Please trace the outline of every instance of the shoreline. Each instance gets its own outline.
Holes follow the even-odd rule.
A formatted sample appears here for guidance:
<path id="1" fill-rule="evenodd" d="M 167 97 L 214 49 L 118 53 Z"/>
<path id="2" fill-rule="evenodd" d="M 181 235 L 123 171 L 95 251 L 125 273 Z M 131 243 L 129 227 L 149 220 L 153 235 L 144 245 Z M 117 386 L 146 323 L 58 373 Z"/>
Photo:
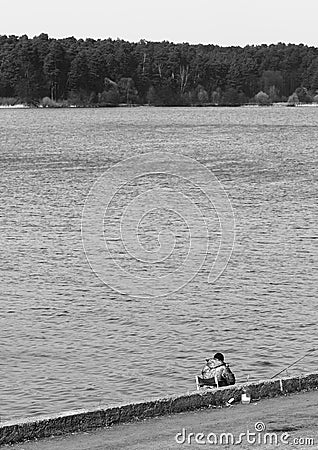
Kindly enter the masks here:
<path id="1" fill-rule="evenodd" d="M 318 389 L 318 372 L 301 376 L 293 377 L 286 377 L 277 379 L 254 382 L 244 383 L 212 390 L 195 391 L 184 395 L 153 399 L 142 402 L 112 406 L 102 406 L 92 409 L 83 409 L 42 416 L 32 417 L 26 419 L 7 421 L 0 423 L 0 445 L 14 444 L 28 440 L 41 439 L 53 436 L 59 436 L 72 433 L 90 431 L 118 424 L 124 424 L 177 413 L 193 411 L 213 407 L 224 407 L 230 399 L 234 399 L 231 404 L 240 403 L 242 394 L 247 388 L 251 395 L 252 400 L 257 400 L 282 396 L 296 392 L 309 391 Z"/>
<path id="2" fill-rule="evenodd" d="M 69 109 L 73 108 L 78 109 L 98 109 L 127 108 L 146 107 L 157 108 L 242 108 L 262 108 L 294 107 L 298 108 L 307 107 L 318 107 L 318 103 L 289 104 L 281 102 L 269 105 L 248 104 L 230 105 L 207 104 L 197 105 L 164 105 L 130 104 L 106 105 L 69 105 L 49 106 L 22 104 L 22 103 L 11 105 L 0 105 L 0 109 L 56 109 Z"/>

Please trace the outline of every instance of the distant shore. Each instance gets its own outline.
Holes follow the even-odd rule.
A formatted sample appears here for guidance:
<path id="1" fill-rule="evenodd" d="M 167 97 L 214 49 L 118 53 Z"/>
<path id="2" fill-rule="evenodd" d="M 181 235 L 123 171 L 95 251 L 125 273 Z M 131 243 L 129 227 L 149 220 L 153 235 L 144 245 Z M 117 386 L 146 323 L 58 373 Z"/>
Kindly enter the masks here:
<path id="1" fill-rule="evenodd" d="M 128 104 L 108 105 L 82 105 L 84 106 L 74 105 L 70 104 L 70 105 L 63 104 L 56 106 L 44 106 L 40 104 L 36 104 L 18 103 L 10 105 L 0 105 L 0 109 L 54 109 L 77 108 L 88 108 L 92 109 L 97 108 L 121 108 L 144 107 L 150 107 L 154 108 L 159 107 L 169 108 L 173 107 L 200 108 L 204 107 L 213 108 L 236 108 L 241 107 L 254 108 L 285 107 L 318 107 L 318 103 L 309 103 L 290 104 L 286 102 L 281 102 L 279 103 L 274 103 L 270 105 L 244 104 L 240 105 L 222 105 L 214 104 L 192 105 L 160 105 L 156 106 L 152 105 Z"/>

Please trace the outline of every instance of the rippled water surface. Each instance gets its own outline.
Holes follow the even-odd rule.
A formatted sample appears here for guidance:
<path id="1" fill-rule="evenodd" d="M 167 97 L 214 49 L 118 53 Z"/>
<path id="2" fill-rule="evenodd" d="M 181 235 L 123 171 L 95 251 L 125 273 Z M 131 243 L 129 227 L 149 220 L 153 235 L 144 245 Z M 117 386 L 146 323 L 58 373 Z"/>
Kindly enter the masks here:
<path id="1" fill-rule="evenodd" d="M 70 409 L 146 399 L 150 397 L 194 390 L 194 377 L 201 368 L 205 358 L 217 351 L 224 351 L 239 380 L 267 378 L 317 345 L 318 318 L 317 313 L 317 191 L 318 108 L 143 108 L 42 110 L 1 110 L 0 247 L 1 256 L 0 365 L 1 418 L 19 417 Z M 163 151 L 192 157 L 214 173 L 222 184 L 233 206 L 236 224 L 236 235 L 233 253 L 226 270 L 216 282 L 209 284 L 207 279 L 211 262 L 209 254 L 196 277 L 180 290 L 162 298 L 133 298 L 112 290 L 95 275 L 86 260 L 81 239 L 81 216 L 85 200 L 96 179 L 116 163 L 135 155 L 154 151 Z M 163 272 L 173 270 L 185 256 L 188 242 L 188 229 L 177 214 L 166 212 L 143 218 L 141 238 L 151 251 L 161 226 L 177 235 L 176 254 L 159 267 Z M 141 270 L 147 275 L 155 266 L 139 266 L 115 238 L 112 249 L 127 270 Z M 317 370 L 317 354 L 306 358 L 288 373 L 296 373 Z M 173 179 L 148 178 L 146 185 L 133 188 L 148 189 L 172 183 L 174 190 L 181 188 Z M 131 190 L 113 202 L 111 211 L 115 226 L 124 203 L 130 199 Z M 210 224 L 218 239 L 216 218 L 212 213 Z M 107 224 L 109 236 L 113 232 L 111 219 Z M 194 257 L 193 268 L 199 263 Z"/>

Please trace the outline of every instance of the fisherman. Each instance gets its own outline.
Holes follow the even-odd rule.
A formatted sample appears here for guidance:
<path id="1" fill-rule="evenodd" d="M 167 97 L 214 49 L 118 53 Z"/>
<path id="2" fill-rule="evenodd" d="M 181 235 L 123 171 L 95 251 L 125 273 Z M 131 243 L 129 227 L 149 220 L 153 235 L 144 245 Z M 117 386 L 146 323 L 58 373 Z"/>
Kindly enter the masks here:
<path id="1" fill-rule="evenodd" d="M 229 365 L 224 362 L 224 355 L 218 352 L 214 355 L 213 359 L 211 358 L 206 360 L 206 364 L 202 370 L 202 379 L 211 381 L 208 383 L 202 383 L 204 384 L 208 384 L 212 386 L 219 387 L 235 384 L 235 377 L 231 370 L 230 371 Z"/>
<path id="2" fill-rule="evenodd" d="M 215 374 L 215 378 L 217 386 L 219 387 L 228 385 L 228 384 L 224 375 L 226 368 L 226 366 L 224 362 L 224 356 L 223 354 L 219 352 L 215 354 L 213 358 L 214 360 Z"/>

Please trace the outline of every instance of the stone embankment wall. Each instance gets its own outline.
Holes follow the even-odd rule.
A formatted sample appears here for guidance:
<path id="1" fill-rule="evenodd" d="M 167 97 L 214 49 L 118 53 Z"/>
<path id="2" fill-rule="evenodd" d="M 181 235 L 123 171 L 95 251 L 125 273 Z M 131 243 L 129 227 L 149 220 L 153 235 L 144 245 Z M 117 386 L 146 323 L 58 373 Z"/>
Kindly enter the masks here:
<path id="1" fill-rule="evenodd" d="M 225 405 L 230 399 L 234 398 L 232 404 L 241 400 L 241 395 L 246 388 L 250 392 L 252 400 L 256 400 L 284 395 L 295 392 L 312 390 L 318 388 L 318 373 L 308 374 L 308 375 L 247 383 L 211 390 L 196 391 L 185 395 L 158 399 L 112 407 L 102 406 L 98 408 L 89 410 L 78 410 L 47 416 L 43 416 L 15 421 L 1 422 L 0 427 L 0 445 L 11 444 L 27 440 L 37 439 L 69 433 L 86 431 L 117 424 L 181 412 L 192 411 L 198 409 Z"/>

